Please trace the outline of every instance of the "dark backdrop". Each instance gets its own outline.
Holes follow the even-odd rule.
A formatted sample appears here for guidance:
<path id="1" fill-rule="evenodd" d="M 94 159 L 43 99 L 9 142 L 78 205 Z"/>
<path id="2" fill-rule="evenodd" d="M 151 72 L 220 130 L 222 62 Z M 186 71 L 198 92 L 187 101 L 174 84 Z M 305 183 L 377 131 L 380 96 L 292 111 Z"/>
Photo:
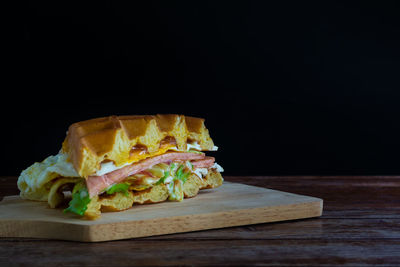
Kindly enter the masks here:
<path id="1" fill-rule="evenodd" d="M 229 175 L 314 174 L 400 174 L 399 150 L 400 46 L 399 9 L 394 2 L 379 1 L 369 2 L 329 1 L 308 2 L 300 1 L 143 1 L 131 4 L 99 1 L 87 4 L 54 1 L 44 4 L 33 1 L 19 5 L 16 16 L 10 20 L 11 37 L 5 41 L 9 46 L 4 50 L 3 95 L 2 114 L 3 156 L 2 175 L 16 175 L 35 161 L 40 161 L 59 150 L 68 126 L 73 122 L 106 115 L 136 114 L 177 113 L 203 117 L 214 141 L 221 149 L 213 154 Z"/>

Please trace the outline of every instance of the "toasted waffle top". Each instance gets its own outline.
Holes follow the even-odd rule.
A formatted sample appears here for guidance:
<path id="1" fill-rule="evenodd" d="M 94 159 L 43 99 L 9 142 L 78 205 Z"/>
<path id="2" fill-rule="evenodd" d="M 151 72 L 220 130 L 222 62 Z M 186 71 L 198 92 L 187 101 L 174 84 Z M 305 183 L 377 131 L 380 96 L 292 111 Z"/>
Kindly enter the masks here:
<path id="1" fill-rule="evenodd" d="M 180 150 L 186 151 L 187 143 L 197 142 L 200 146 L 202 150 L 210 150 L 215 147 L 207 129 L 204 124 L 205 119 L 173 114 L 159 115 L 153 115 L 112 116 L 93 119 L 75 123 L 70 126 L 62 147 L 62 151 L 68 154 L 69 159 L 80 176 L 85 178 L 93 174 L 99 169 L 102 162 L 109 161 L 113 161 L 116 166 L 120 166 L 128 163 L 132 163 L 148 157 L 164 153 L 170 148 L 175 146 Z"/>

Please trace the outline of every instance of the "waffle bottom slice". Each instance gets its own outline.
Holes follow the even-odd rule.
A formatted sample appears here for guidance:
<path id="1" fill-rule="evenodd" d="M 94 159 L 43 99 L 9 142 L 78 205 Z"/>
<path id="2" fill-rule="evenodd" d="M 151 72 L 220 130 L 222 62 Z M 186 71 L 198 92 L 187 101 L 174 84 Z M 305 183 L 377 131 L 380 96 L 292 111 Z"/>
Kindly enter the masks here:
<path id="1" fill-rule="evenodd" d="M 127 195 L 119 192 L 108 196 L 96 196 L 92 198 L 85 213 L 85 219 L 93 220 L 99 218 L 102 212 L 121 211 L 131 208 L 135 204 L 139 204 L 156 203 L 166 201 L 169 195 L 167 188 L 163 183 L 142 191 L 129 191 Z M 197 175 L 193 174 L 189 176 L 183 187 L 184 198 L 194 197 L 198 194 L 199 190 L 219 187 L 223 183 L 223 179 L 220 173 L 214 169 L 210 169 L 207 175 L 201 179 Z"/>

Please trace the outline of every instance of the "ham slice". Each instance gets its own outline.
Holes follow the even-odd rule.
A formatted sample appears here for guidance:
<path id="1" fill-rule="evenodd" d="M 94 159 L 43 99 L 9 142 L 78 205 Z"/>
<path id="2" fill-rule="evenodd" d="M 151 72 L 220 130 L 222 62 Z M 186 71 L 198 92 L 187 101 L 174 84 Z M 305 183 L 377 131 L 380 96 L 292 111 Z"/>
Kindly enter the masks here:
<path id="1" fill-rule="evenodd" d="M 212 158 L 210 157 L 205 157 L 205 154 L 199 153 L 173 152 L 169 152 L 164 154 L 163 154 L 142 160 L 122 168 L 105 174 L 100 176 L 89 176 L 86 181 L 86 183 L 90 197 L 97 195 L 103 190 L 113 184 L 123 181 L 127 177 L 138 173 L 150 168 L 154 165 L 161 163 L 176 161 L 192 161 L 201 160 L 205 158 Z"/>
<path id="2" fill-rule="evenodd" d="M 202 159 L 198 160 L 195 160 L 191 161 L 192 164 L 195 169 L 200 168 L 208 168 L 212 167 L 215 161 L 215 159 L 216 158 L 207 156 Z"/>

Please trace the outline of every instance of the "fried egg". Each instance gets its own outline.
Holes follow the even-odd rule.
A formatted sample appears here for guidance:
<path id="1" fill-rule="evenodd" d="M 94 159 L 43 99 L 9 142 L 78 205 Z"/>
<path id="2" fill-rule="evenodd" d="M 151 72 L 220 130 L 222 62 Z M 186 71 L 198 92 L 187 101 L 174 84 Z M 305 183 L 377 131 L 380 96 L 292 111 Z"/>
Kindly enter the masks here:
<path id="1" fill-rule="evenodd" d="M 20 197 L 27 199 L 43 201 L 47 201 L 51 186 L 51 181 L 56 178 L 61 176 L 64 177 L 79 177 L 71 162 L 67 161 L 67 154 L 60 153 L 54 156 L 50 156 L 41 162 L 37 162 L 32 165 L 23 171 L 19 177 L 17 184 L 20 191 Z"/>

